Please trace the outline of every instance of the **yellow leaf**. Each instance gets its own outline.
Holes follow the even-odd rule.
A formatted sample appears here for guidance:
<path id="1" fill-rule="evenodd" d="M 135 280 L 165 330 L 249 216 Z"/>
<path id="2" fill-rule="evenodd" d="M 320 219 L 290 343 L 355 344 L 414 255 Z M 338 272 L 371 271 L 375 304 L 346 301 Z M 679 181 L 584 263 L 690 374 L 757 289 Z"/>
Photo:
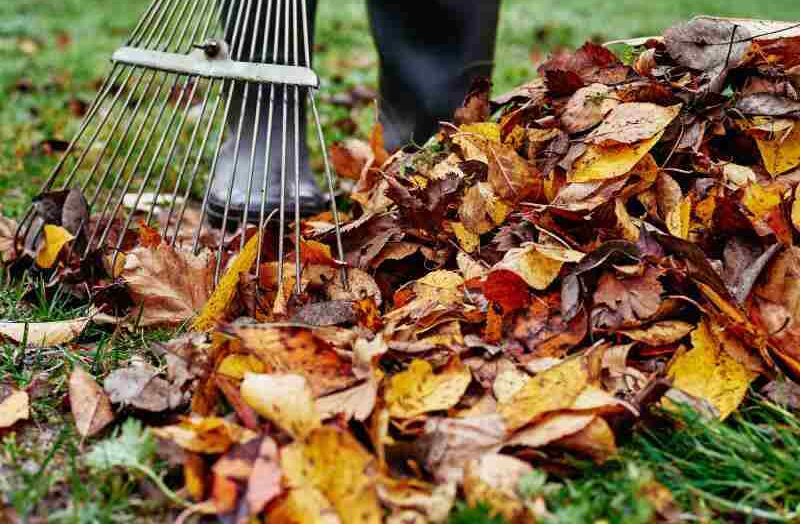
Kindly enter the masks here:
<path id="1" fill-rule="evenodd" d="M 64 246 L 75 237 L 67 230 L 60 226 L 49 224 L 45 224 L 43 228 L 44 232 L 44 240 L 37 253 L 36 260 L 36 264 L 42 268 L 50 268 L 55 264 L 59 254 Z"/>
<path id="2" fill-rule="evenodd" d="M 341 520 L 336 516 L 335 511 L 331 504 L 318 489 L 307 487 L 299 487 L 290 491 L 287 497 L 273 510 L 269 514 L 268 520 L 269 524 L 341 524 Z"/>
<path id="3" fill-rule="evenodd" d="M 456 404 L 460 400 L 471 381 L 471 372 L 455 358 L 437 374 L 433 372 L 431 365 L 427 361 L 420 359 L 414 359 L 406 370 L 395 375 L 391 379 L 385 395 L 385 400 L 391 416 L 401 418 L 410 418 L 428 412 L 448 409 Z"/>
<path id="4" fill-rule="evenodd" d="M 280 522 L 316 523 L 321 522 L 338 522 L 352 524 L 379 524 L 382 520 L 382 511 L 377 498 L 374 458 L 366 452 L 350 433 L 331 427 L 321 427 L 312 431 L 305 440 L 294 442 L 281 451 L 281 464 L 290 498 L 296 497 L 294 504 L 306 510 L 292 513 L 296 520 L 274 520 Z M 316 509 L 325 507 L 326 503 L 333 514 L 325 520 Z M 274 521 L 271 513 L 268 517 L 270 524 Z M 329 520 L 336 515 L 339 520 Z"/>
<path id="5" fill-rule="evenodd" d="M 29 416 L 29 396 L 27 392 L 20 390 L 14 390 L 7 397 L 0 402 L 0 429 L 4 429 L 10 427 L 20 420 L 26 420 Z"/>
<path id="6" fill-rule="evenodd" d="M 667 228 L 671 234 L 682 239 L 688 239 L 690 231 L 691 221 L 692 202 L 691 197 L 688 196 L 681 199 L 680 203 L 667 215 L 666 220 Z"/>
<path id="7" fill-rule="evenodd" d="M 757 183 L 753 183 L 746 188 L 742 199 L 742 203 L 747 210 L 757 219 L 763 219 L 776 207 L 781 204 L 782 198 L 781 193 L 773 188 L 765 187 Z"/>
<path id="8" fill-rule="evenodd" d="M 691 334 L 692 349 L 677 358 L 670 367 L 668 374 L 673 381 L 673 386 L 697 397 L 703 398 L 712 404 L 719 413 L 720 419 L 724 419 L 732 413 L 743 400 L 750 383 L 757 375 L 748 370 L 719 347 L 712 335 L 707 322 L 703 322 Z"/>
<path id="9" fill-rule="evenodd" d="M 225 452 L 235 443 L 243 443 L 257 436 L 255 432 L 218 417 L 187 417 L 177 424 L 153 428 L 150 429 L 156 436 L 172 441 L 179 446 L 187 450 L 199 453 L 215 454 Z"/>
<path id="10" fill-rule="evenodd" d="M 797 231 L 800 232 L 800 184 L 795 189 L 794 200 L 791 211 L 791 219 L 794 226 Z"/>
<path id="11" fill-rule="evenodd" d="M 267 374 L 245 373 L 244 379 L 241 384 L 241 393 L 243 400 L 259 414 L 269 419 L 295 438 L 303 438 L 312 430 L 320 426 L 320 418 L 317 412 L 311 390 L 305 378 L 301 375 L 289 374 Z"/>
<path id="12" fill-rule="evenodd" d="M 217 367 L 217 374 L 224 375 L 239 380 L 243 379 L 246 373 L 250 372 L 257 373 L 262 373 L 267 371 L 266 365 L 255 355 L 247 354 L 229 354 L 221 361 Z"/>
<path id="13" fill-rule="evenodd" d="M 615 439 L 613 432 L 606 421 L 600 417 L 595 417 L 585 428 L 554 443 L 556 446 L 580 452 L 591 456 L 596 462 L 601 463 L 615 453 L 617 449 Z"/>
<path id="14" fill-rule="evenodd" d="M 561 257 L 545 249 L 540 249 L 537 245 L 531 244 L 520 248 L 513 248 L 508 250 L 502 260 L 492 269 L 506 269 L 513 272 L 523 279 L 528 285 L 537 290 L 544 290 L 557 278 L 564 262 Z"/>
<path id="15" fill-rule="evenodd" d="M 464 294 L 460 287 L 465 283 L 463 277 L 456 272 L 445 270 L 437 270 L 431 272 L 419 279 L 414 284 L 414 290 L 417 298 L 434 300 L 443 305 L 460 302 Z"/>
<path id="16" fill-rule="evenodd" d="M 466 228 L 464 226 L 461 222 L 452 222 L 451 225 L 458 241 L 463 250 L 468 253 L 474 252 L 480 244 L 480 238 L 478 234 L 474 233 Z"/>
<path id="17" fill-rule="evenodd" d="M 626 174 L 636 165 L 661 138 L 664 131 L 660 131 L 650 138 L 634 144 L 624 144 L 605 146 L 591 144 L 584 153 L 573 164 L 568 176 L 568 182 L 585 182 L 606 180 Z"/>
<path id="18" fill-rule="evenodd" d="M 547 413 L 564 409 L 568 409 L 586 386 L 589 378 L 587 370 L 582 358 L 573 358 L 546 370 L 529 379 L 523 387 L 507 401 L 498 403 L 497 410 L 503 417 L 510 432 L 535 421 Z"/>
<path id="19" fill-rule="evenodd" d="M 198 331 L 207 331 L 213 328 L 222 318 L 238 289 L 240 275 L 249 271 L 256 259 L 259 242 L 257 233 L 251 237 L 223 275 L 213 293 L 192 325 L 192 329 Z"/>
<path id="20" fill-rule="evenodd" d="M 762 158 L 764 166 L 771 175 L 776 175 L 800 165 L 800 127 L 795 122 L 790 129 L 786 127 L 786 119 L 775 119 L 775 132 L 757 133 L 752 133 Z M 757 128 L 763 128 L 771 124 L 765 123 Z"/>
<path id="21" fill-rule="evenodd" d="M 493 142 L 500 142 L 500 124 L 493 122 L 477 122 L 479 123 L 463 124 L 459 127 L 459 131 L 465 133 L 471 133 L 479 135 Z"/>

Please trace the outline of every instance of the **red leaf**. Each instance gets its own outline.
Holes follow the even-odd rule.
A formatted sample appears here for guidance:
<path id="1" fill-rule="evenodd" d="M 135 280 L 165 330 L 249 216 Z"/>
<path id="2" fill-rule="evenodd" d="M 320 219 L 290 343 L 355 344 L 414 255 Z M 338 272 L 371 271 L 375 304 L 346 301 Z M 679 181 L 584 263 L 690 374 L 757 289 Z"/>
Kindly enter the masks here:
<path id="1" fill-rule="evenodd" d="M 506 313 L 525 307 L 530 303 L 530 295 L 527 283 L 519 276 L 515 273 L 511 271 L 503 269 L 499 269 L 489 273 L 486 280 L 483 284 L 483 292 L 487 299 L 500 305 Z"/>

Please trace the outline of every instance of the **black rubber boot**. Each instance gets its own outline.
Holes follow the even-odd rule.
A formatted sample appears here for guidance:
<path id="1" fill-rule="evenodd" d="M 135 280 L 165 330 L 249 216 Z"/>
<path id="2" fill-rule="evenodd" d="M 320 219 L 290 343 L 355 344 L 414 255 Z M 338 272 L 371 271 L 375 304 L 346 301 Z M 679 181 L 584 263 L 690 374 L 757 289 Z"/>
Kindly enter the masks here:
<path id="1" fill-rule="evenodd" d="M 285 209 L 288 217 L 293 217 L 294 210 L 295 88 L 290 86 L 264 86 L 239 84 L 234 88 L 228 115 L 228 129 L 221 149 L 209 195 L 209 216 L 213 223 L 221 224 L 227 200 L 229 222 L 241 220 L 246 205 L 248 222 L 257 222 L 260 216 L 262 189 L 266 173 L 268 189 L 266 195 L 265 216 L 279 207 L 281 196 L 281 173 L 286 174 Z M 237 37 L 243 45 L 240 53 L 233 49 L 231 59 L 258 62 L 273 62 L 273 51 L 276 5 L 276 0 L 263 0 L 260 19 L 256 20 L 257 0 L 232 0 L 234 4 L 225 39 L 230 43 L 234 39 L 236 15 L 240 6 L 250 9 L 250 18 L 244 32 Z M 306 216 L 321 212 L 328 206 L 310 168 L 306 134 L 306 92 L 298 87 L 299 132 L 300 185 L 299 189 L 301 213 Z M 282 64 L 290 62 L 292 57 L 283 56 L 283 33 L 278 35 L 278 59 L 274 62 Z M 307 2 L 310 36 L 313 36 L 313 22 L 316 9 L 316 0 Z M 272 2 L 272 21 L 267 28 L 267 5 Z M 227 1 L 221 4 L 222 17 L 226 16 L 229 5 Z M 273 100 L 272 125 L 269 125 L 270 95 Z M 281 166 L 282 151 L 285 146 L 285 168 Z M 286 99 L 286 121 L 284 125 L 284 95 Z M 279 26 L 285 26 L 282 12 Z M 309 38 L 309 44 L 313 50 L 313 38 Z M 266 61 L 262 59 L 266 47 Z M 303 45 L 301 41 L 300 46 L 301 57 Z M 265 172 L 266 161 L 270 164 Z"/>
<path id="2" fill-rule="evenodd" d="M 410 142 L 423 143 L 436 131 L 438 122 L 452 120 L 454 110 L 462 103 L 474 77 L 491 75 L 500 2 L 496 0 L 408 0 L 402 1 L 368 0 L 369 17 L 380 58 L 380 93 L 379 108 L 387 149 L 394 150 Z"/>

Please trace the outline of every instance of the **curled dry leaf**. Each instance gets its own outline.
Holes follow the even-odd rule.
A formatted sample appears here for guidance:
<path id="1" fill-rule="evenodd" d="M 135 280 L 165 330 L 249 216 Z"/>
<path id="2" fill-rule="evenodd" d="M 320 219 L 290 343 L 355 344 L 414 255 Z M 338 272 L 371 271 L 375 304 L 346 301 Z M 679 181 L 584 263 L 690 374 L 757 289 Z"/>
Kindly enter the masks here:
<path id="1" fill-rule="evenodd" d="M 611 89 L 605 85 L 595 83 L 577 90 L 570 98 L 561 116 L 561 124 L 563 129 L 570 134 L 587 130 L 600 123 L 607 114 L 618 105 L 619 101 L 615 98 Z"/>
<path id="2" fill-rule="evenodd" d="M 28 419 L 30 414 L 30 400 L 27 392 L 20 390 L 12 390 L 7 396 L 0 401 L 0 429 L 9 428 L 19 421 Z"/>
<path id="3" fill-rule="evenodd" d="M 594 414 L 557 412 L 544 417 L 541 421 L 514 434 L 505 444 L 511 446 L 522 446 L 534 448 L 542 447 L 586 428 L 595 418 Z"/>
<path id="4" fill-rule="evenodd" d="M 136 316 L 140 325 L 176 325 L 194 317 L 205 305 L 211 293 L 213 270 L 210 259 L 206 252 L 196 255 L 161 244 L 154 249 L 142 248 L 135 248 L 127 254 L 123 271 L 121 276 L 128 288 L 134 303 L 142 307 L 141 315 Z"/>
<path id="5" fill-rule="evenodd" d="M 46 223 L 43 227 L 43 240 L 37 253 L 35 262 L 39 267 L 47 269 L 52 268 L 55 264 L 61 251 L 74 237 L 71 233 L 61 226 Z"/>
<path id="6" fill-rule="evenodd" d="M 17 224 L 15 220 L 6 217 L 0 214 L 0 262 L 7 263 L 14 261 L 16 257 L 15 237 L 17 229 Z"/>
<path id="7" fill-rule="evenodd" d="M 69 392 L 70 406 L 78 433 L 83 437 L 93 437 L 114 420 L 114 416 L 109 398 L 91 375 L 79 367 L 75 367 L 69 376 Z"/>
<path id="8" fill-rule="evenodd" d="M 241 395 L 245 402 L 253 408 L 256 412 L 272 421 L 294 438 L 299 439 L 304 437 L 314 429 L 320 426 L 320 418 L 315 406 L 311 390 L 304 376 L 290 374 L 276 375 L 245 373 L 241 386 Z"/>
<path id="9" fill-rule="evenodd" d="M 28 347 L 46 347 L 69 343 L 81 334 L 91 320 L 91 316 L 84 316 L 72 320 L 41 322 L 0 322 L 0 335 L 15 342 L 25 342 Z"/>
<path id="10" fill-rule="evenodd" d="M 695 326 L 687 322 L 676 320 L 664 320 L 655 322 L 643 328 L 619 330 L 619 332 L 631 339 L 652 346 L 656 346 L 670 344 L 678 341 L 695 329 Z"/>
<path id="11" fill-rule="evenodd" d="M 207 331 L 222 320 L 238 289 L 240 277 L 249 271 L 255 262 L 260 239 L 255 233 L 248 241 L 230 264 L 200 313 L 194 321 L 192 326 L 195 331 Z"/>

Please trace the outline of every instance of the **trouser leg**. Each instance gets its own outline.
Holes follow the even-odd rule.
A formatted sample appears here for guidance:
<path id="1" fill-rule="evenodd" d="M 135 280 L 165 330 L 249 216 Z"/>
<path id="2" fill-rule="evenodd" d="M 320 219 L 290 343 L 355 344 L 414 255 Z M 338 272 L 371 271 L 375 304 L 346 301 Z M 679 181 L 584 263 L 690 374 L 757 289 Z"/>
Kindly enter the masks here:
<path id="1" fill-rule="evenodd" d="M 492 67 L 500 0 L 368 0 L 369 17 L 380 58 L 380 95 L 379 106 L 387 147 L 393 149 L 412 141 L 422 143 L 434 132 L 439 121 L 451 119 L 454 111 L 463 100 L 473 79 L 478 76 L 490 76 Z"/>

